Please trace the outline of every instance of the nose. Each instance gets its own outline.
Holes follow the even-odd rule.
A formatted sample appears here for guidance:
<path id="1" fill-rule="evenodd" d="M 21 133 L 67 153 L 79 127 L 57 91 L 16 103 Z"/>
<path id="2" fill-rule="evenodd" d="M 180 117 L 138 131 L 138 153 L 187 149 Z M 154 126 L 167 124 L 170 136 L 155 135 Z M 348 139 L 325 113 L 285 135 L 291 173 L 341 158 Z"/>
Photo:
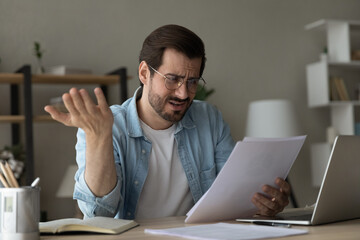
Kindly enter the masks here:
<path id="1" fill-rule="evenodd" d="M 188 81 L 184 81 L 182 85 L 177 89 L 176 88 L 175 93 L 176 97 L 181 98 L 179 99 L 184 99 L 188 98 L 187 82 Z"/>

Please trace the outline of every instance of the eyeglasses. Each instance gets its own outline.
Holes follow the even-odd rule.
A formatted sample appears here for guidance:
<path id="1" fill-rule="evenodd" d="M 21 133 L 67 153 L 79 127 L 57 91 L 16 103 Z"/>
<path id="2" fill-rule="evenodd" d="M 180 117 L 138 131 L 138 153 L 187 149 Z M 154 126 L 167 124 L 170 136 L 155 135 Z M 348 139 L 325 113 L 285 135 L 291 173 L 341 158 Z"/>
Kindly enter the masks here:
<path id="1" fill-rule="evenodd" d="M 152 70 L 164 78 L 165 83 L 165 87 L 169 90 L 175 90 L 181 87 L 185 81 L 184 82 L 184 77 L 178 76 L 179 75 L 170 74 L 164 75 L 159 72 L 155 69 L 152 66 L 148 65 Z M 187 89 L 188 91 L 192 93 L 196 93 L 197 91 L 202 89 L 205 85 L 206 84 L 205 80 L 201 77 L 199 78 L 195 78 L 187 79 L 186 83 Z"/>

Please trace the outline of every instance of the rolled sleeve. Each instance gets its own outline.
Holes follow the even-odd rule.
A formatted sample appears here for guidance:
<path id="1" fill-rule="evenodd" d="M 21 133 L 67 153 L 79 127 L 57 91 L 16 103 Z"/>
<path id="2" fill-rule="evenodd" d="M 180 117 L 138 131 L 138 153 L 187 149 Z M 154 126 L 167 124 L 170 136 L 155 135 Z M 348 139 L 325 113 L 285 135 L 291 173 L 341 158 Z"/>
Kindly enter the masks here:
<path id="1" fill-rule="evenodd" d="M 84 177 L 84 172 L 82 172 L 76 180 L 74 192 L 74 197 L 77 201 L 80 209 L 84 215 L 84 218 L 88 218 L 96 216 L 100 216 L 113 217 L 117 214 L 120 200 L 121 200 L 120 187 L 121 189 L 121 181 L 118 177 L 116 186 L 111 192 L 106 195 L 102 197 L 97 197 L 92 193 L 87 184 Z"/>

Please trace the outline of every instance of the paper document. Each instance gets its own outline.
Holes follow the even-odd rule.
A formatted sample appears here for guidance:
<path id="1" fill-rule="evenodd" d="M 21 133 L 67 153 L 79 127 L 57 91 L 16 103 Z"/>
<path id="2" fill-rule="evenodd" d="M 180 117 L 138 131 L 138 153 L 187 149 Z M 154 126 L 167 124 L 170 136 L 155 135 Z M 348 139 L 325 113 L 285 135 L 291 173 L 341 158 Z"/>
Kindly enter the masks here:
<path id="1" fill-rule="evenodd" d="M 261 226 L 242 224 L 216 223 L 218 224 L 210 224 L 194 226 L 176 228 L 162 229 L 145 229 L 145 233 L 180 237 L 193 239 L 222 240 L 224 239 L 229 240 L 248 240 L 270 238 L 276 238 L 294 235 L 306 234 L 309 231 L 305 230 L 284 228 L 278 227 Z"/>
<path id="2" fill-rule="evenodd" d="M 186 223 L 205 222 L 228 220 L 239 218 L 245 218 L 253 216 L 257 210 L 251 201 L 252 196 L 257 192 L 262 192 L 261 187 L 265 184 L 272 186 L 277 187 L 274 182 L 277 177 L 286 178 L 305 140 L 306 136 L 298 136 L 289 138 L 246 138 L 242 141 L 237 142 L 226 163 L 209 189 L 187 214 Z"/>

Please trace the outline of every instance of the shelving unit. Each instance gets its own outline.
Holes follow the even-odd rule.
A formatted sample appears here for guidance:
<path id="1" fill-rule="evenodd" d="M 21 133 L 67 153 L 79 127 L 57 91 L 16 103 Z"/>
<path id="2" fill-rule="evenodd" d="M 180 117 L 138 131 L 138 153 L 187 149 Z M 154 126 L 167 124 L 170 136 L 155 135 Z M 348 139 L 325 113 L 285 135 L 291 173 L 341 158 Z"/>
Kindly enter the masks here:
<path id="1" fill-rule="evenodd" d="M 317 29 L 324 30 L 326 35 L 327 59 L 306 65 L 308 104 L 309 108 L 328 107 L 330 110 L 331 126 L 335 129 L 338 135 L 355 135 L 355 123 L 360 120 L 356 120 L 356 107 L 360 105 L 359 93 L 360 87 L 360 61 L 353 61 L 351 58 L 351 50 L 360 50 L 360 21 L 327 20 L 323 19 L 307 25 L 304 29 L 309 30 Z M 331 151 L 331 142 L 315 143 L 311 148 L 311 152 L 313 175 L 313 186 L 320 186 L 322 177 Z M 349 101 L 332 100 L 331 95 L 332 87 L 330 81 L 330 77 L 339 77 L 343 78 L 345 87 L 350 97 Z"/>
<path id="2" fill-rule="evenodd" d="M 32 84 L 99 84 L 101 87 L 106 97 L 107 97 L 107 89 L 109 85 L 120 84 L 120 103 L 124 102 L 128 97 L 127 88 L 127 80 L 131 78 L 128 77 L 126 68 L 120 68 L 105 75 L 62 75 L 64 76 L 46 74 L 36 75 L 31 74 L 31 68 L 29 65 L 25 65 L 14 73 L 0 73 L 0 84 L 10 84 L 10 97 L 11 111 L 10 115 L 0 115 L 0 123 L 11 123 L 12 144 L 16 145 L 20 143 L 20 124 L 24 124 L 25 131 L 25 147 L 26 157 L 25 161 L 26 171 L 26 178 L 25 180 L 27 185 L 31 184 L 34 178 L 34 165 L 33 126 L 33 122 L 53 121 L 49 115 L 44 115 L 34 116 L 32 109 Z M 20 93 L 19 85 L 23 85 L 23 91 L 24 113 L 20 115 L 20 103 L 19 99 Z"/>

